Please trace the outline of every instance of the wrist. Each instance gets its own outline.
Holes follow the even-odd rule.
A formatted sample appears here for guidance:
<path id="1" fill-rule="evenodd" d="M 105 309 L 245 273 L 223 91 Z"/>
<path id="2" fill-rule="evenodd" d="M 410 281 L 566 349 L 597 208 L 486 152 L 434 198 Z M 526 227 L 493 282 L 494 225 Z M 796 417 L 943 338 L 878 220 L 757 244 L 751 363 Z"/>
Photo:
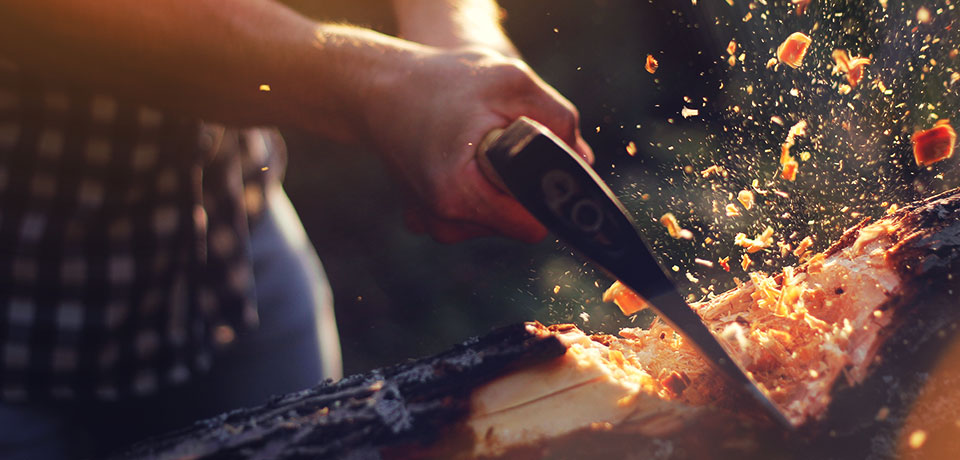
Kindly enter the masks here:
<path id="1" fill-rule="evenodd" d="M 366 144 L 381 152 L 388 148 L 384 145 L 377 145 L 383 131 L 400 126 L 406 126 L 405 120 L 409 120 L 411 111 L 419 90 L 430 88 L 435 85 L 423 71 L 431 57 L 441 53 L 439 49 L 380 34 L 376 34 L 371 43 L 372 47 L 368 50 L 371 54 L 364 59 L 352 77 L 355 94 L 351 101 L 353 113 L 356 118 L 357 143 Z"/>
<path id="2" fill-rule="evenodd" d="M 447 1 L 425 0 L 394 0 L 399 37 L 422 44 L 449 49 L 482 47 L 498 52 L 508 57 L 519 57 L 517 50 L 503 31 L 500 24 L 504 13 L 493 0 L 467 0 Z"/>
<path id="3" fill-rule="evenodd" d="M 429 48 L 365 29 L 347 26 L 320 24 L 315 27 L 313 45 L 317 52 L 303 63 L 305 71 L 286 76 L 291 83 L 301 87 L 287 103 L 296 110 L 294 124 L 303 129 L 343 143 L 355 144 L 365 142 L 372 134 L 371 111 L 390 100 L 382 96 L 410 71 L 409 61 L 417 54 L 426 53 Z"/>

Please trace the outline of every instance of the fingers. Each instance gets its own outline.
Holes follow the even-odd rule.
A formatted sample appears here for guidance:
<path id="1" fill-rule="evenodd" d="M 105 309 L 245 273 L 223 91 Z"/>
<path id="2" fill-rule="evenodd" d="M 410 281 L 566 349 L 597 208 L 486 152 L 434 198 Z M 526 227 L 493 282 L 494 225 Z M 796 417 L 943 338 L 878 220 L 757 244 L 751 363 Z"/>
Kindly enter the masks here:
<path id="1" fill-rule="evenodd" d="M 535 84 L 535 89 L 525 97 L 518 98 L 512 108 L 514 113 L 508 114 L 508 118 L 515 119 L 521 115 L 525 115 L 539 122 L 549 129 L 569 146 L 586 161 L 592 165 L 594 161 L 594 155 L 591 148 L 582 137 L 579 126 L 580 120 L 579 113 L 574 105 L 556 90 L 530 71 L 529 76 Z"/>
<path id="2" fill-rule="evenodd" d="M 466 164 L 462 175 L 465 184 L 473 184 L 471 193 L 473 214 L 472 219 L 478 222 L 502 235 L 527 243 L 535 243 L 543 239 L 547 234 L 547 229 L 519 203 L 512 197 L 502 192 L 487 180 L 480 171 L 478 163 L 474 159 Z"/>
<path id="3" fill-rule="evenodd" d="M 580 135 L 581 134 L 577 133 L 577 140 L 575 145 L 573 146 L 575 150 L 588 164 L 593 165 L 595 160 L 595 157 L 592 149 Z"/>
<path id="4" fill-rule="evenodd" d="M 469 65 L 471 73 L 462 91 L 452 94 L 464 99 L 453 105 L 446 97 L 439 98 L 447 116 L 431 121 L 423 131 L 431 133 L 431 142 L 424 148 L 411 148 L 412 158 L 402 158 L 395 163 L 418 186 L 412 187 L 419 207 L 403 216 L 407 226 L 416 233 L 428 233 L 440 242 L 454 242 L 466 239 L 497 234 L 526 242 L 538 242 L 546 236 L 547 230 L 513 197 L 500 191 L 483 176 L 475 157 L 475 147 L 490 129 L 505 125 L 521 116 L 527 116 L 546 126 L 587 162 L 593 164 L 593 152 L 581 135 L 579 115 L 574 105 L 541 79 L 521 61 L 481 55 L 466 59 L 459 55 L 456 65 Z"/>
<path id="5" fill-rule="evenodd" d="M 508 237 L 526 243 L 535 243 L 540 241 L 547 235 L 547 231 L 523 206 L 491 184 L 480 172 L 476 162 L 472 161 L 461 175 L 463 187 L 459 189 L 464 200 L 458 205 L 439 209 L 429 212 L 422 208 L 409 209 L 404 212 L 404 222 L 408 229 L 414 233 L 428 233 L 437 241 L 443 243 L 454 243 L 469 239 L 497 235 Z"/>

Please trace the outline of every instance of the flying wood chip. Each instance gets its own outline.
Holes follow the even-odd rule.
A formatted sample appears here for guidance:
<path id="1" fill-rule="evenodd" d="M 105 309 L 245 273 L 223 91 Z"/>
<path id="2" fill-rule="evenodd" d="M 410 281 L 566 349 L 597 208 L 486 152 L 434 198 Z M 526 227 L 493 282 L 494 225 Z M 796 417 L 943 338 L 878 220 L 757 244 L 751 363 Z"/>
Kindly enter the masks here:
<path id="1" fill-rule="evenodd" d="M 729 256 L 718 259 L 719 264 L 725 271 L 730 272 L 730 268 L 729 261 L 730 260 Z"/>
<path id="2" fill-rule="evenodd" d="M 648 73 L 653 74 L 655 73 L 658 67 L 658 62 L 652 55 L 648 54 L 646 58 L 645 68 Z"/>
<path id="3" fill-rule="evenodd" d="M 811 237 L 807 236 L 801 241 L 796 249 L 793 253 L 795 256 L 800 257 L 813 245 L 813 241 Z"/>
<path id="4" fill-rule="evenodd" d="M 744 207 L 745 209 L 749 210 L 753 207 L 754 203 L 754 195 L 751 191 L 747 190 L 741 190 L 738 194 L 737 199 Z"/>
<path id="5" fill-rule="evenodd" d="M 790 181 L 794 181 L 796 180 L 799 164 L 792 156 L 788 156 L 786 159 L 781 162 L 782 164 L 781 178 Z"/>
<path id="6" fill-rule="evenodd" d="M 913 151 L 917 165 L 924 166 L 932 164 L 952 156 L 956 139 L 956 134 L 948 120 L 939 120 L 932 129 L 917 132 L 912 135 Z"/>
<path id="7" fill-rule="evenodd" d="M 748 253 L 754 253 L 767 248 L 771 246 L 773 242 L 774 229 L 768 225 L 765 230 L 754 239 L 747 238 L 747 236 L 743 233 L 738 233 L 735 237 L 734 244 L 746 248 Z"/>
<path id="8" fill-rule="evenodd" d="M 747 271 L 753 264 L 753 262 L 751 258 L 746 254 L 742 254 L 741 257 L 741 268 L 745 271 Z"/>
<path id="9" fill-rule="evenodd" d="M 740 215 L 741 214 L 739 210 L 734 204 L 731 203 L 726 205 L 725 209 L 725 213 L 727 217 L 735 217 Z"/>
<path id="10" fill-rule="evenodd" d="M 693 235 L 691 231 L 686 229 L 681 228 L 675 216 L 671 213 L 666 213 L 661 217 L 660 222 L 668 231 L 671 237 L 675 238 L 692 239 Z"/>
<path id="11" fill-rule="evenodd" d="M 649 308 L 649 303 L 643 298 L 618 280 L 605 291 L 602 298 L 603 302 L 614 302 L 619 308 L 624 316 L 628 316 L 645 309 Z"/>
<path id="12" fill-rule="evenodd" d="M 807 126 L 806 121 L 801 120 L 790 128 L 786 139 L 782 146 L 780 162 L 782 168 L 781 177 L 786 180 L 795 181 L 799 165 L 795 158 L 790 153 L 790 149 L 795 145 L 796 137 L 805 135 Z"/>
<path id="13" fill-rule="evenodd" d="M 811 39 L 807 35 L 800 32 L 795 32 L 789 36 L 778 48 L 777 53 L 778 60 L 792 67 L 797 68 L 801 65 L 808 48 L 811 43 Z"/>
<path id="14" fill-rule="evenodd" d="M 844 73 L 851 87 L 856 87 L 863 76 L 864 66 L 871 63 L 870 58 L 858 57 L 851 58 L 846 50 L 841 49 L 837 49 L 831 54 L 836 63 L 837 72 Z"/>

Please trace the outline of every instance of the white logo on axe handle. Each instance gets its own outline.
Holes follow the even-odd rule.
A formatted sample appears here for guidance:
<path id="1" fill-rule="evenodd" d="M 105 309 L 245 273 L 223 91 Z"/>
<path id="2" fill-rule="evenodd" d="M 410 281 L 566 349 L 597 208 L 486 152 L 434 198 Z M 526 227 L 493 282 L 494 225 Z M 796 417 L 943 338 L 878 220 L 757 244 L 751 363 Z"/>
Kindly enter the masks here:
<path id="1" fill-rule="evenodd" d="M 547 204 L 554 213 L 577 226 L 580 230 L 586 233 L 593 233 L 598 231 L 602 226 L 604 219 L 602 208 L 591 197 L 577 197 L 580 193 L 580 188 L 574 179 L 568 172 L 561 170 L 551 170 L 542 176 L 541 184 Z M 572 206 L 566 207 L 573 200 Z M 565 210 L 569 208 L 569 216 Z"/>

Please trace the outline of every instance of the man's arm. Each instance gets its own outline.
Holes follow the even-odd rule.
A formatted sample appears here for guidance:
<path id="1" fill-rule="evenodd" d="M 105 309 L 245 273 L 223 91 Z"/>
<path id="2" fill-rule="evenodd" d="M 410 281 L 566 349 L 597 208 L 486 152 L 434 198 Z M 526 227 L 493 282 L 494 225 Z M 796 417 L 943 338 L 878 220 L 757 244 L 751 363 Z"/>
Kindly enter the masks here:
<path id="1" fill-rule="evenodd" d="M 519 57 L 517 50 L 502 30 L 501 23 L 503 13 L 494 0 L 393 0 L 397 20 L 398 36 L 419 43 L 445 48 L 455 48 L 469 46 L 485 47 L 501 53 L 509 57 Z"/>
<path id="2" fill-rule="evenodd" d="M 0 8 L 0 53 L 31 70 L 63 80 L 70 79 L 85 85 L 210 119 L 235 124 L 269 124 L 292 125 L 346 141 L 360 137 L 362 99 L 373 74 L 385 72 L 412 55 L 425 52 L 425 47 L 356 28 L 320 25 L 275 2 L 260 0 L 152 0 L 148 3 L 119 0 L 80 2 L 69 0 L 40 0 L 27 2 L 5 2 Z M 259 85 L 269 84 L 272 92 L 260 92 Z"/>
<path id="3" fill-rule="evenodd" d="M 154 0 L 144 3 L 116 0 L 79 2 L 66 0 L 5 3 L 0 9 L 0 53 L 35 71 L 141 99 L 207 119 L 236 124 L 267 124 L 296 126 L 340 141 L 369 144 L 382 154 L 414 198 L 417 218 L 413 226 L 428 232 L 442 242 L 495 233 L 533 242 L 545 236 L 544 228 L 515 201 L 494 188 L 481 174 L 474 157 L 476 147 L 485 134 L 524 114 L 540 121 L 589 158 L 591 153 L 579 134 L 576 109 L 521 62 L 496 53 L 475 49 L 446 50 L 351 27 L 318 24 L 271 0 Z M 260 84 L 269 84 L 271 92 L 258 91 Z"/>

